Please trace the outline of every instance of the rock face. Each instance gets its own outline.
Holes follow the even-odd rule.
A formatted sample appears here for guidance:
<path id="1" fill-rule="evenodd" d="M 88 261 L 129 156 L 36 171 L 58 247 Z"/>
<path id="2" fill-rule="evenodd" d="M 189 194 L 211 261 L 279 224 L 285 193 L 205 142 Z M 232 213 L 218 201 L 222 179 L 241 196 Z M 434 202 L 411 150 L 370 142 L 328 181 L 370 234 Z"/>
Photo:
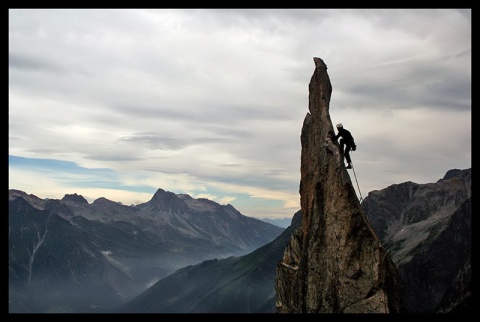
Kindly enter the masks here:
<path id="1" fill-rule="evenodd" d="M 302 225 L 294 232 L 281 261 L 277 264 L 276 279 L 276 313 L 404 313 L 403 289 L 395 266 L 369 223 L 356 195 L 337 142 L 330 139 L 335 135 L 329 113 L 329 105 L 332 88 L 325 63 L 319 58 L 314 58 L 315 68 L 309 86 L 309 111 L 305 118 L 301 134 L 301 173 L 300 190 L 302 217 Z"/>
<path id="2" fill-rule="evenodd" d="M 441 313 L 466 312 L 471 309 L 471 261 L 472 247 L 471 168 L 462 170 L 456 169 L 449 170 L 444 177 L 435 183 L 419 184 L 412 182 L 407 182 L 392 185 L 384 189 L 370 192 L 362 204 L 370 223 L 397 267 L 401 279 L 405 289 L 405 302 L 408 313 Z"/>

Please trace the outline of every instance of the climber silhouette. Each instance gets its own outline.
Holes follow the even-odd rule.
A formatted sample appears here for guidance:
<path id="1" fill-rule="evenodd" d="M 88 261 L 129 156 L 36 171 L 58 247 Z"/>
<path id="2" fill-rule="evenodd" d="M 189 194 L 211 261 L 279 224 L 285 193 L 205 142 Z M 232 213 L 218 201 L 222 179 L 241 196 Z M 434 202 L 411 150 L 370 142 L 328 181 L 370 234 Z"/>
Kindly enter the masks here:
<path id="1" fill-rule="evenodd" d="M 338 133 L 333 138 L 333 140 L 337 140 L 340 136 L 342 138 L 339 142 L 342 153 L 344 153 L 344 156 L 347 162 L 347 167 L 346 165 L 347 170 L 352 168 L 351 163 L 350 150 L 356 151 L 356 145 L 354 141 L 354 139 L 350 132 L 348 130 L 344 129 L 342 123 L 340 123 L 336 125 Z"/>

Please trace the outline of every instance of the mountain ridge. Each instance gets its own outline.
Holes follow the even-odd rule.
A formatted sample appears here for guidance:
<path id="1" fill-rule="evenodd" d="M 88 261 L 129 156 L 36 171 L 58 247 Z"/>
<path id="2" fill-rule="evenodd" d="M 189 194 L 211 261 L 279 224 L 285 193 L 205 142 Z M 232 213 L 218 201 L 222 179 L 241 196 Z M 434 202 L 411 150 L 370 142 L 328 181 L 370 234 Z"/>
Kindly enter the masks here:
<path id="1" fill-rule="evenodd" d="M 404 280 L 407 293 L 410 297 L 406 304 L 410 311 L 421 313 L 437 312 L 442 313 L 463 313 L 471 311 L 471 264 L 469 254 L 471 254 L 471 225 L 471 193 L 464 191 L 464 195 L 456 193 L 440 193 L 447 200 L 457 203 L 458 207 L 451 216 L 451 228 L 446 227 L 443 233 L 438 234 L 439 242 L 434 242 L 426 249 L 419 248 L 418 256 L 412 256 L 409 263 L 400 265 L 399 272 Z M 230 290 L 228 295 L 224 292 L 223 309 L 220 302 L 216 304 L 215 312 L 228 313 L 236 312 L 241 313 L 275 313 L 275 299 L 273 281 L 275 274 L 275 263 L 282 254 L 292 232 L 292 227 L 298 227 L 301 221 L 301 214 L 296 214 L 292 219 L 291 226 L 271 242 L 251 253 L 237 257 L 231 257 L 228 261 L 218 260 L 212 260 L 208 264 L 212 271 L 213 280 L 221 279 L 223 284 L 217 286 L 211 294 L 201 294 L 206 309 L 210 307 L 209 297 L 220 297 L 220 290 Z M 386 228 L 381 225 L 381 219 L 389 218 L 388 209 L 395 209 L 384 204 L 387 200 L 395 201 L 402 200 L 401 195 L 390 195 L 389 199 L 378 199 L 385 193 L 395 188 L 397 192 L 406 191 L 408 196 L 413 196 L 409 191 L 397 188 L 404 186 L 417 186 L 416 191 L 421 191 L 426 188 L 431 188 L 438 191 L 443 191 L 434 187 L 438 184 L 445 185 L 453 178 L 455 182 L 448 186 L 459 190 L 471 188 L 471 169 L 458 170 L 454 169 L 447 171 L 443 178 L 431 183 L 420 184 L 410 181 L 392 185 L 383 189 L 374 191 L 365 198 L 362 204 L 368 210 L 367 215 L 374 229 L 381 235 Z M 21 191 L 12 189 L 9 194 L 11 200 L 15 196 L 24 196 L 28 201 L 19 199 L 16 207 L 22 208 L 24 213 L 43 210 L 46 215 L 53 207 L 65 206 L 57 200 L 48 199 L 44 200 Z M 262 278 L 271 279 L 261 290 L 257 292 L 254 285 L 245 281 L 236 287 L 251 287 L 250 291 L 244 290 L 235 295 L 234 283 L 228 288 L 228 275 L 220 277 L 220 274 L 229 274 L 229 270 L 225 264 L 233 265 L 236 261 L 238 269 L 246 269 L 242 272 L 237 271 L 238 276 L 249 276 L 255 280 L 259 274 Z M 120 288 L 116 290 L 116 301 L 109 301 L 98 299 L 96 303 L 97 307 L 91 308 L 92 303 L 87 303 L 83 305 L 85 311 L 92 312 L 104 312 L 107 307 L 113 308 L 116 304 L 126 301 Z M 128 238 L 118 237 L 117 241 L 122 241 L 127 246 L 134 248 L 137 241 L 130 239 L 129 235 L 121 232 L 133 231 L 137 227 L 126 222 L 119 221 L 108 229 Z M 23 293 L 19 294 L 23 289 L 15 288 L 9 292 L 11 297 L 10 312 L 21 311 L 15 298 L 24 298 Z M 23 277 L 17 262 L 13 261 L 9 270 L 9 284 Z M 99 252 L 96 256 L 103 257 L 103 267 L 114 266 L 109 260 L 108 243 L 95 241 L 100 245 L 105 245 L 101 248 L 104 253 Z M 114 269 L 116 277 L 124 279 L 122 283 L 127 292 L 126 284 L 131 286 L 131 280 L 123 267 L 118 266 Z M 98 293 L 106 299 L 109 293 L 108 288 L 100 279 L 93 277 L 93 281 Z M 199 303 L 189 305 L 183 292 L 171 303 L 170 310 L 183 301 L 184 308 L 198 308 Z M 199 285 L 194 279 L 197 264 L 187 264 L 181 268 L 187 267 L 192 276 L 183 270 L 185 278 L 193 281 L 193 285 Z M 78 216 L 70 221 L 77 226 L 92 225 L 99 229 L 99 225 Z M 44 224 L 38 220 L 42 218 L 41 212 L 37 212 L 29 221 L 33 220 L 39 229 L 42 236 Z M 390 245 L 383 235 L 386 250 L 396 259 L 399 250 Z M 273 243 L 284 243 L 280 246 L 281 252 L 277 250 L 277 254 L 262 253 L 262 249 L 274 248 Z M 68 312 L 68 305 L 60 305 L 49 309 L 53 312 Z M 152 286 L 163 278 L 157 277 L 144 280 L 145 285 Z M 140 268 L 128 272 L 132 275 L 145 275 L 146 268 Z M 35 309 L 42 311 L 39 300 L 34 306 L 30 305 L 22 311 Z M 145 248 L 145 253 L 152 252 L 163 246 L 152 244 L 149 250 Z M 141 301 L 127 302 L 139 305 L 132 311 L 141 312 Z M 419 197 L 434 200 L 432 194 L 422 193 Z M 426 284 L 431 285 L 426 289 L 419 289 L 416 285 Z M 70 232 L 66 235 L 80 236 L 84 233 Z M 451 245 L 448 251 L 437 245 Z M 436 268 L 433 272 L 427 270 L 434 263 Z M 71 301 L 82 302 L 82 297 L 77 297 Z M 268 256 L 272 258 L 273 265 L 266 262 Z M 150 310 L 144 310 L 147 314 L 155 307 L 152 301 Z M 167 278 L 177 272 L 162 274 Z M 458 244 L 457 248 L 451 246 L 456 239 Z M 28 292 L 36 294 L 40 291 L 36 289 Z M 139 297 L 144 293 L 133 290 L 129 292 L 137 292 Z M 462 263 L 460 253 L 466 260 Z M 463 182 L 454 177 L 463 177 Z M 122 206 L 117 203 L 107 200 L 117 206 Z M 239 303 L 235 307 L 228 303 Z M 300 220 L 294 225 L 295 217 Z M 257 273 L 246 273 L 252 271 L 252 267 Z M 245 267 L 241 268 L 238 263 L 242 263 Z M 425 206 L 425 210 L 434 209 Z M 110 226 L 102 224 L 104 229 Z M 252 297 L 255 293 L 259 293 L 257 297 Z M 174 313 L 186 313 L 179 310 Z M 57 300 L 66 302 L 65 298 Z M 113 309 L 109 309 L 113 313 L 117 313 Z M 137 237 L 144 233 L 138 232 Z M 63 208 L 64 213 L 69 208 Z M 233 279 L 239 278 L 231 275 Z M 47 296 L 42 293 L 42 298 Z M 149 235 L 143 235 L 145 239 Z M 104 201 L 100 198 L 99 202 Z M 425 215 L 420 217 L 429 217 Z"/>
<path id="2" fill-rule="evenodd" d="M 274 293 L 275 263 L 280 260 L 294 230 L 300 226 L 302 219 L 301 210 L 294 215 L 290 226 L 275 240 L 249 254 L 227 260 L 209 261 L 205 263 L 189 266 L 176 272 L 161 280 L 146 292 L 111 312 L 176 313 L 275 313 L 276 294 L 268 296 L 269 292 Z M 458 269 L 447 264 L 452 257 L 438 244 L 449 244 L 458 237 L 446 228 L 430 249 L 439 262 L 436 266 L 440 272 L 450 272 L 449 274 L 430 272 L 434 279 L 426 280 L 424 274 L 417 275 L 400 267 L 401 276 L 404 280 L 406 291 L 412 297 L 407 303 L 408 312 L 425 313 L 460 313 L 471 310 L 471 266 L 468 260 Z M 252 284 L 250 293 L 240 292 L 222 293 L 223 298 L 219 301 L 220 291 L 228 287 L 235 289 L 244 284 L 238 285 L 239 276 L 254 276 L 253 271 L 261 272 L 261 276 L 271 281 L 257 290 Z M 469 217 L 464 218 L 462 209 L 468 207 L 471 202 L 467 200 L 459 205 L 459 209 L 450 215 L 457 227 L 465 224 L 468 228 Z M 442 301 L 433 309 L 434 305 L 424 305 L 419 311 L 418 306 L 412 306 L 412 302 L 422 302 L 426 298 L 439 298 L 431 292 L 438 289 L 438 285 L 442 286 L 444 291 L 440 293 Z M 431 266 L 429 258 L 426 262 L 422 258 L 424 252 L 420 251 L 420 256 L 413 256 L 410 264 L 421 272 Z M 368 195 L 365 200 L 369 210 L 367 214 L 371 221 L 375 217 L 384 217 L 384 213 L 379 212 L 370 201 Z M 443 180 L 449 180 L 457 176 L 463 176 L 468 180 L 468 175 L 464 176 L 469 169 L 453 172 L 448 171 Z M 436 189 L 438 183 L 417 184 L 422 189 Z M 403 252 L 393 247 L 385 247 L 392 257 L 397 259 L 396 252 Z M 416 285 L 427 283 L 432 284 L 429 289 L 418 289 Z M 375 192 L 380 194 L 392 188 L 390 186 Z M 398 185 L 416 185 L 412 180 Z M 403 199 L 399 196 L 392 196 L 390 200 L 398 200 Z M 186 283 L 190 288 L 192 295 L 186 291 Z M 263 294 L 254 299 L 251 294 Z M 464 234 L 466 230 L 460 230 L 457 234 Z M 443 195 L 448 199 L 450 192 Z M 205 279 L 208 274 L 212 280 Z M 231 269 L 235 263 L 236 270 Z M 421 197 L 430 196 L 424 193 Z M 228 303 L 236 303 L 235 307 Z M 275 247 L 275 242 L 281 246 Z M 453 249 L 454 254 L 459 250 Z M 197 298 L 191 296 L 195 293 Z M 267 257 L 271 262 L 267 263 Z M 374 229 L 378 226 L 372 225 Z M 468 243 L 466 248 L 468 254 Z"/>
<path id="3" fill-rule="evenodd" d="M 159 189 L 149 202 L 129 207 L 102 197 L 89 204 L 81 195 L 67 194 L 63 199 L 42 199 L 13 188 L 9 192 L 9 217 L 10 229 L 9 268 L 12 278 L 9 283 L 13 296 L 10 309 L 16 312 L 29 312 L 52 306 L 52 310 L 61 310 L 53 303 L 66 302 L 65 306 L 77 312 L 90 312 L 89 304 L 79 300 L 77 306 L 72 294 L 89 294 L 95 307 L 114 304 L 103 300 L 109 297 L 113 302 L 123 301 L 139 293 L 149 285 L 183 267 L 210 259 L 244 255 L 266 244 L 278 236 L 285 229 L 243 215 L 230 205 L 224 206 L 204 200 L 196 202 L 203 205 L 207 202 L 211 208 L 206 212 L 204 205 L 196 210 L 194 202 L 188 206 L 183 199 L 175 194 Z M 76 267 L 69 264 L 76 261 L 64 246 L 70 244 L 77 257 L 84 258 L 84 263 Z M 46 292 L 65 295 L 50 298 L 51 304 L 46 298 L 42 299 L 42 289 Z M 30 290 L 30 281 L 43 286 L 34 292 L 20 290 Z M 61 222 L 69 234 L 56 232 L 57 223 Z M 93 289 L 96 284 L 103 288 L 102 292 Z M 36 220 L 22 220 L 26 215 Z M 68 291 L 63 285 L 69 285 L 73 291 Z M 51 267 L 52 260 L 58 264 Z M 63 242 L 58 236 L 63 236 Z"/>
<path id="4" fill-rule="evenodd" d="M 447 299 L 454 291 L 466 298 L 452 297 L 460 303 L 455 306 L 463 305 L 467 308 L 472 295 L 468 295 L 471 289 L 471 253 L 472 249 L 471 226 L 471 168 L 467 169 L 452 169 L 446 172 L 445 176 L 434 183 L 418 184 L 410 181 L 389 186 L 383 189 L 370 192 L 362 204 L 373 227 L 390 253 L 405 284 L 409 285 L 406 292 L 406 302 L 410 312 L 431 313 L 441 311 L 447 312 L 452 301 Z M 454 285 L 454 279 L 461 281 L 458 285 Z"/>
<path id="5" fill-rule="evenodd" d="M 107 311 L 107 313 L 273 313 L 275 308 L 275 302 L 274 279 L 276 262 L 281 258 L 283 251 L 289 240 L 293 229 L 299 226 L 301 222 L 301 214 L 299 210 L 294 214 L 289 227 L 271 242 L 246 255 L 221 259 L 208 260 L 198 264 L 185 267 L 159 281 L 139 296 L 120 306 Z"/>

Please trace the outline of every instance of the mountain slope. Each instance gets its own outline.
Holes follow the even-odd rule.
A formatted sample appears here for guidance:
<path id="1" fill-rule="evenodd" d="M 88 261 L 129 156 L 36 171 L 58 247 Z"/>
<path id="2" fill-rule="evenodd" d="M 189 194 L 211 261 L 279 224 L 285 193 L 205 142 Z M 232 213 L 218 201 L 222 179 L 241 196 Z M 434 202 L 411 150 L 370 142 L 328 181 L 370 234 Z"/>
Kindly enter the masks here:
<path id="1" fill-rule="evenodd" d="M 242 255 L 264 245 L 279 235 L 283 229 L 254 218 L 244 216 L 231 205 L 221 205 L 206 199 L 196 199 L 184 194 L 177 195 L 159 188 L 150 201 L 134 206 L 127 206 L 102 198 L 95 200 L 92 204 L 65 202 L 76 216 L 80 216 L 105 223 L 109 223 L 121 221 L 131 223 L 143 231 L 154 234 L 173 252 L 196 257 L 197 262 L 205 259 L 220 258 L 235 255 Z"/>
<path id="2" fill-rule="evenodd" d="M 182 267 L 202 262 L 207 259 L 246 254 L 268 243 L 280 234 L 284 229 L 241 214 L 232 205 L 222 206 L 206 199 L 198 200 L 185 195 L 178 195 L 159 189 L 149 202 L 135 206 L 125 206 L 101 197 L 90 204 L 81 196 L 75 194 L 67 195 L 61 200 L 51 199 L 44 200 L 17 190 L 9 190 L 9 270 L 10 312 L 42 312 L 49 311 L 94 312 L 120 303 L 137 295 L 155 282 Z"/>
<path id="3" fill-rule="evenodd" d="M 422 313 L 435 311 L 441 313 L 458 313 L 471 311 L 471 212 L 470 171 L 450 170 L 439 182 L 423 185 L 407 182 L 370 193 L 362 204 L 373 227 L 384 243 L 388 243 L 390 256 L 398 261 L 405 262 L 399 269 L 407 296 L 407 310 Z M 295 215 L 291 226 L 280 236 L 271 243 L 245 256 L 215 261 L 210 261 L 182 269 L 162 280 L 120 309 L 121 312 L 161 312 L 184 313 L 198 312 L 249 313 L 256 312 L 275 313 L 275 296 L 271 278 L 274 278 L 274 266 L 281 257 L 293 231 L 301 222 L 300 212 Z M 412 240 L 397 238 L 395 244 L 389 240 L 406 231 L 413 231 Z M 258 283 L 259 276 L 266 278 L 270 282 L 266 284 Z M 418 236 L 429 235 L 418 244 Z M 409 219 L 402 221 L 397 220 L 402 216 Z M 264 294 L 255 298 L 252 294 Z M 412 302 L 420 304 L 412 307 Z M 278 247 L 270 244 L 279 243 Z M 440 232 L 438 227 L 444 227 Z M 257 287 L 263 284 L 265 288 Z"/>
<path id="4" fill-rule="evenodd" d="M 281 257 L 291 235 L 293 229 L 299 226 L 301 221 L 301 215 L 299 211 L 293 217 L 291 226 L 273 241 L 247 255 L 217 260 L 208 260 L 196 265 L 183 268 L 171 275 L 159 281 L 145 292 L 113 312 L 144 313 L 273 313 L 275 308 L 275 294 L 274 285 L 276 264 Z"/>
<path id="5" fill-rule="evenodd" d="M 456 302 L 460 305 L 469 301 L 469 291 L 471 283 L 471 218 L 471 169 L 460 170 L 454 169 L 447 172 L 444 177 L 435 183 L 421 184 L 410 182 L 394 185 L 378 191 L 370 192 L 362 204 L 368 215 L 373 227 L 381 239 L 396 265 L 406 289 L 406 304 L 410 312 L 432 313 L 441 310 L 455 310 L 450 304 Z M 459 295 L 454 299 L 451 294 L 458 291 Z M 455 286 L 456 279 L 462 281 Z"/>
<path id="6" fill-rule="evenodd" d="M 126 294 L 138 294 L 148 285 L 155 285 L 121 308 L 120 312 L 172 312 L 176 313 L 197 312 L 219 312 L 232 313 L 275 312 L 275 266 L 282 254 L 294 228 L 300 224 L 301 216 L 298 212 L 292 221 L 292 225 L 272 242 L 246 255 L 204 262 L 183 268 L 166 278 L 169 273 L 158 268 L 169 260 L 177 263 L 171 250 L 157 234 L 141 230 L 131 218 L 141 211 L 141 206 L 127 206 L 102 198 L 97 199 L 90 208 L 79 196 L 69 195 L 63 200 L 44 200 L 17 190 L 9 190 L 9 312 L 103 312 L 125 301 Z M 424 185 L 407 182 L 371 192 L 362 203 L 370 222 L 391 256 L 396 262 L 407 293 L 407 308 L 413 312 L 463 313 L 471 311 L 471 169 L 463 170 L 454 169 L 447 172 L 442 180 Z M 184 203 L 191 208 L 197 204 L 204 213 L 216 207 L 210 201 L 193 199 Z M 164 256 L 158 256 L 158 263 L 152 263 L 149 257 L 163 252 Z M 86 216 L 74 216 L 74 207 L 78 213 L 85 212 Z M 190 199 L 185 195 L 177 195 L 181 200 Z"/>
<path id="7" fill-rule="evenodd" d="M 88 311 L 93 303 L 98 306 L 110 306 L 122 300 L 122 294 L 131 292 L 135 289 L 135 285 L 128 274 L 111 263 L 103 251 L 91 236 L 47 210 L 40 210 L 31 206 L 24 198 L 20 197 L 10 202 L 9 221 L 9 312 L 44 312 L 46 307 L 56 311 L 65 308 L 73 308 L 77 311 Z"/>

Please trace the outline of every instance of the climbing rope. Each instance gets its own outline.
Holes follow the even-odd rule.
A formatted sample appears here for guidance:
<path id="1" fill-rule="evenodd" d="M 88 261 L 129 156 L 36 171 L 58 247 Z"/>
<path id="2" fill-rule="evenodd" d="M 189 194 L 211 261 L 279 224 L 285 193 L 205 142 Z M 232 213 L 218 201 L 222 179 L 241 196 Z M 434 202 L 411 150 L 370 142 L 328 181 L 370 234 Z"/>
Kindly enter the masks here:
<path id="1" fill-rule="evenodd" d="M 360 189 L 356 175 L 353 164 L 353 162 L 351 162 L 352 168 L 355 178 L 357 185 L 358 190 L 360 195 L 360 203 L 362 203 L 363 199 L 363 197 L 362 197 Z"/>

